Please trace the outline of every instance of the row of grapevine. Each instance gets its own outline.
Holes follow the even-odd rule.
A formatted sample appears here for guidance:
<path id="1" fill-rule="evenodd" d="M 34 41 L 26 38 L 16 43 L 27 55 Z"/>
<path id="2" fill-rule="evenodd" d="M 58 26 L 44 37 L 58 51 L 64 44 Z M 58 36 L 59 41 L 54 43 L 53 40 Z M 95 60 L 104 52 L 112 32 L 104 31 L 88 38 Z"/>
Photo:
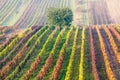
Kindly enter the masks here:
<path id="1" fill-rule="evenodd" d="M 88 80 L 86 79 L 95 80 L 101 80 L 107 79 L 114 80 L 119 79 L 119 64 L 115 55 L 113 54 L 115 53 L 113 48 L 111 44 L 111 41 L 113 41 L 117 48 L 117 44 L 114 42 L 120 37 L 116 37 L 120 35 L 119 34 L 115 29 L 116 28 L 104 27 L 98 27 L 100 26 L 85 28 L 87 27 L 78 28 L 80 27 L 73 27 L 67 28 L 65 27 L 60 29 L 60 27 L 48 26 L 41 27 L 33 26 L 32 28 L 28 29 L 23 33 L 22 33 L 14 38 L 1 52 L 10 45 L 13 40 L 19 37 L 20 37 L 20 41 L 19 39 L 16 45 L 15 43 L 14 45 L 10 51 L 1 58 L 0 65 L 0 79 L 5 80 L 19 80 L 17 79 L 24 80 L 29 80 L 27 79 L 33 80 L 35 79 L 40 80 L 44 79 L 45 80 L 58 80 L 56 79 L 63 80 L 78 80 L 76 79 L 83 80 Z M 110 38 L 112 39 L 114 40 L 110 40 Z"/>
<path id="2" fill-rule="evenodd" d="M 45 64 L 40 71 L 36 78 L 39 80 L 41 79 L 45 79 L 44 78 L 49 70 L 52 66 L 54 62 L 54 57 L 57 51 L 57 49 L 60 44 L 62 37 L 63 36 L 65 31 L 66 31 L 65 27 L 60 33 L 57 38 L 51 52 L 50 53 L 48 58 L 45 63 Z"/>
<path id="3" fill-rule="evenodd" d="M 6 47 L 15 39 L 17 35 L 15 35 L 11 37 L 4 42 L 0 47 L 0 52 Z"/>
<path id="4" fill-rule="evenodd" d="M 83 28 L 82 35 L 82 41 L 80 53 L 81 57 L 80 59 L 79 72 L 79 80 L 84 80 L 84 74 L 83 76 L 84 68 L 83 66 L 84 62 L 84 48 L 85 36 L 85 28 Z"/>
<path id="5" fill-rule="evenodd" d="M 24 37 L 26 32 L 24 33 L 19 35 L 14 39 L 12 40 L 8 46 L 3 49 L 0 53 L 0 59 L 2 59 L 9 51 L 10 53 L 11 48 L 12 50 L 16 44 Z M 5 46 L 5 45 L 4 44 L 4 46 Z"/>
<path id="6" fill-rule="evenodd" d="M 68 44 L 72 33 L 74 28 L 72 26 L 71 28 L 67 35 L 66 40 L 66 41 L 63 45 L 58 58 L 56 64 L 56 66 L 55 66 L 52 74 L 50 78 L 50 80 L 57 80 L 57 79 L 59 76 L 60 72 L 62 68 L 63 63 L 66 50 L 66 48 Z"/>
<path id="7" fill-rule="evenodd" d="M 3 55 L 3 57 L 1 56 L 3 58 L 5 58 L 8 52 L 9 52 L 8 56 L 10 53 L 10 51 L 12 51 L 14 47 L 15 49 L 16 44 L 18 44 L 25 36 L 30 30 L 28 29 L 26 30 L 24 30 L 26 31 L 18 35 L 14 35 L 10 38 L 4 43 L 3 44 L 0 50 L 0 55 Z M 0 61 L 0 65 L 1 63 L 3 61 Z"/>
<path id="8" fill-rule="evenodd" d="M 116 28 L 119 33 L 120 33 L 120 26 L 117 26 Z"/>
<path id="9" fill-rule="evenodd" d="M 49 42 L 51 42 L 52 39 L 52 37 L 53 39 L 56 34 L 57 30 L 60 30 L 58 28 L 60 27 L 56 27 L 54 31 L 51 35 L 51 37 L 50 35 L 46 42 L 39 54 L 39 56 L 43 56 L 45 51 L 47 47 Z"/>
<path id="10" fill-rule="evenodd" d="M 22 37 L 23 35 L 23 37 L 18 44 L 16 44 L 12 50 L 8 52 L 10 53 L 4 57 L 5 58 L 0 61 L 0 68 L 1 68 L 5 65 L 11 60 L 12 60 L 16 53 L 17 54 L 22 48 L 22 47 L 27 41 L 30 37 L 38 31 L 39 32 L 38 30 L 42 27 L 39 27 L 35 29 L 30 31 L 28 30 L 26 30 L 22 35 L 22 33 L 17 37 Z M 27 36 L 26 34 L 27 32 Z M 29 32 L 29 33 L 28 34 L 28 32 Z"/>
<path id="11" fill-rule="evenodd" d="M 119 80 L 120 78 L 120 76 L 117 75 L 120 75 L 119 72 L 120 72 L 119 68 L 120 68 L 118 64 L 120 63 L 118 61 L 114 54 L 114 52 L 110 43 L 108 37 L 103 28 L 100 30 L 103 40 L 104 40 L 104 42 L 106 49 L 107 54 L 110 64 L 110 66 L 114 74 L 116 79 Z M 115 36 L 113 35 L 112 35 L 113 37 Z"/>
<path id="12" fill-rule="evenodd" d="M 100 45 L 102 52 L 105 64 L 106 72 L 109 80 L 115 80 L 115 77 L 113 72 L 110 66 L 110 62 L 109 62 L 106 50 L 104 42 L 102 38 L 102 36 L 100 32 L 98 27 L 96 27 L 96 31 L 97 31 L 100 43 Z"/>
<path id="13" fill-rule="evenodd" d="M 33 45 L 31 49 L 28 53 L 29 54 L 26 54 L 25 58 L 21 61 L 12 73 L 13 74 L 11 74 L 5 79 L 14 79 L 14 75 L 15 77 L 19 71 L 20 73 L 21 68 L 23 68 L 27 61 L 33 53 L 34 49 L 39 45 L 37 44 L 41 44 L 40 43 L 43 38 L 51 29 L 51 27 L 47 29 L 38 37 L 38 38 L 35 43 L 35 45 Z"/>
<path id="14" fill-rule="evenodd" d="M 84 62 L 83 66 L 84 72 L 83 71 L 84 80 L 94 80 L 94 77 L 92 71 L 92 59 L 91 50 L 90 37 L 90 33 L 89 35 L 90 32 L 88 27 L 87 29 L 86 27 L 85 31 L 84 35 L 85 33 L 84 47 Z M 80 48 L 79 51 L 80 53 Z M 82 31 L 81 30 L 81 32 L 82 32 Z M 82 37 L 81 36 L 81 38 L 82 38 Z M 82 39 L 81 40 L 82 42 Z M 82 43 L 81 42 L 81 44 L 82 44 Z M 79 58 L 79 60 L 80 60 L 80 59 Z M 80 63 L 80 62 L 79 61 L 79 63 Z"/>
<path id="15" fill-rule="evenodd" d="M 115 56 L 117 59 L 120 64 L 120 56 L 118 50 L 118 48 L 116 44 L 112 35 L 108 29 L 107 27 L 103 27 L 107 35 L 110 42 L 110 44 L 114 52 Z"/>
<path id="16" fill-rule="evenodd" d="M 34 73 L 35 71 L 38 67 L 42 60 L 42 57 L 45 53 L 45 51 L 47 47 L 49 44 L 50 42 L 51 44 L 52 37 L 53 39 L 57 31 L 57 27 L 53 32 L 48 38 L 40 51 L 40 52 L 34 61 L 31 65 L 29 70 L 22 76 L 22 80 L 23 79 L 27 80 L 31 78 L 31 77 Z"/>
<path id="17" fill-rule="evenodd" d="M 95 52 L 96 60 L 96 65 L 99 75 L 100 80 L 103 80 L 108 79 L 107 76 L 105 65 L 104 59 L 102 54 L 102 50 L 99 48 L 101 48 L 100 45 L 99 36 L 98 38 L 97 32 L 95 28 L 95 26 L 92 31 L 93 35 L 94 42 L 95 50 L 94 48 Z"/>
<path id="18" fill-rule="evenodd" d="M 0 53 L 0 59 L 2 59 L 6 53 L 7 54 L 12 48 L 13 50 L 14 45 L 18 42 L 20 38 L 18 37 L 16 37 L 5 49 L 1 52 Z"/>
<path id="19" fill-rule="evenodd" d="M 15 79 L 19 78 L 17 77 L 22 77 L 23 74 L 27 71 L 31 64 L 33 62 L 37 55 L 40 50 L 44 44 L 44 43 L 49 35 L 52 31 L 52 30 L 51 26 L 50 28 L 46 29 L 42 34 L 38 36 L 38 38 L 35 43 L 31 48 L 32 49 L 28 51 L 26 56 L 25 56 L 24 60 L 26 60 L 26 64 L 25 62 L 22 67 L 24 69 L 20 70 L 19 69 L 19 73 L 18 71 L 17 76 L 15 76 Z M 31 63 L 28 62 L 31 61 Z M 33 53 L 34 53 L 34 54 L 33 55 Z M 28 59 L 27 60 L 27 58 L 28 58 Z"/>
<path id="20" fill-rule="evenodd" d="M 72 51 L 70 56 L 69 65 L 68 64 L 66 75 L 65 80 L 70 80 L 71 72 L 71 70 L 73 66 L 74 55 L 76 51 L 76 46 L 77 42 L 78 32 L 79 28 L 77 28 L 75 34 L 73 44 Z"/>
<path id="21" fill-rule="evenodd" d="M 90 28 L 89 27 L 90 33 L 90 37 L 91 49 L 92 61 L 92 72 L 95 80 L 100 80 L 98 72 L 96 65 L 96 61 L 95 50 L 94 41 L 92 33 L 92 29 Z"/>
<path id="22" fill-rule="evenodd" d="M 55 66 L 52 74 L 50 78 L 50 80 L 57 80 L 58 77 L 60 73 L 60 69 L 61 70 L 64 59 L 65 50 L 66 46 L 64 42 L 62 49 L 61 50 L 58 58 Z"/>
<path id="23" fill-rule="evenodd" d="M 116 31 L 114 27 L 109 27 L 109 28 L 116 37 L 120 43 L 120 34 Z"/>
<path id="24" fill-rule="evenodd" d="M 70 38 L 74 29 L 74 27 L 71 27 L 70 31 L 69 31 L 67 36 L 66 39 L 66 46 L 67 46 L 69 42 L 69 38 Z"/>
<path id="25" fill-rule="evenodd" d="M 0 74 L 0 78 L 3 79 L 8 75 L 10 71 L 14 69 L 22 59 L 24 56 L 26 51 L 28 51 L 32 45 L 32 43 L 30 46 L 24 45 L 22 49 L 15 55 L 15 57 L 10 60 L 6 65 L 4 63 L 5 66 L 1 69 Z M 35 33 L 41 28 L 39 27 L 26 36 L 25 37 L 24 39 L 23 39 L 23 43 L 27 41 L 24 41 L 24 40 L 28 39 L 29 39 L 29 36 L 30 38 L 33 33 L 34 35 L 34 37 L 35 35 L 37 39 L 37 37 L 34 33 Z M 33 43 L 35 39 L 32 39 L 34 40 L 31 40 Z M 7 57 L 10 58 L 12 57 Z M 29 41 L 30 40 L 28 40 L 28 41 Z"/>
<path id="26" fill-rule="evenodd" d="M 72 26 L 68 35 L 70 36 L 70 40 L 68 42 L 66 46 L 65 54 L 64 55 L 64 59 L 63 63 L 62 68 L 58 77 L 59 80 L 64 80 L 66 76 L 67 68 L 69 64 L 70 55 L 72 51 L 73 44 L 75 31 L 74 32 L 75 28 L 73 27 Z M 68 39 L 67 36 L 66 38 Z M 71 32 L 71 33 L 70 34 L 70 32 Z"/>
<path id="27" fill-rule="evenodd" d="M 64 44 L 66 40 L 66 36 L 68 32 L 68 30 L 66 30 L 64 34 L 61 38 L 62 38 L 59 44 L 60 45 L 56 47 L 56 51 L 54 55 L 53 53 L 53 64 L 50 68 L 48 73 L 46 75 L 44 79 L 46 80 L 51 78 L 52 74 L 54 70 L 54 68 L 57 62 L 58 57 L 59 59 L 60 52 L 62 48 L 62 47 Z"/>

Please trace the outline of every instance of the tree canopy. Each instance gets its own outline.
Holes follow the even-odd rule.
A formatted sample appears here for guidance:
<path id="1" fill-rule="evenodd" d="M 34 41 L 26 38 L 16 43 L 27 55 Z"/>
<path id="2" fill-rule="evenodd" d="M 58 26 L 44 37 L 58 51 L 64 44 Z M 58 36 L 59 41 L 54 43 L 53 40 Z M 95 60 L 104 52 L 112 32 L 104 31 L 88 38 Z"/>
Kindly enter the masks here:
<path id="1" fill-rule="evenodd" d="M 71 9 L 67 8 L 49 8 L 48 11 L 48 15 L 47 13 L 48 18 L 48 22 L 50 25 L 61 26 L 70 26 L 72 22 L 73 18 L 73 14 Z"/>

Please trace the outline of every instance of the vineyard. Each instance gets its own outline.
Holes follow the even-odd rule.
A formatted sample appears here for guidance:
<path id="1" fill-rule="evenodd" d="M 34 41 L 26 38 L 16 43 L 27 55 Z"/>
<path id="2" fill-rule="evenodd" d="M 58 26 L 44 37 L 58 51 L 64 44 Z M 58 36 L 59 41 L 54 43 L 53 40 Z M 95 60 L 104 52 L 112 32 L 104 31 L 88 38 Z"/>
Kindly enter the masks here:
<path id="1" fill-rule="evenodd" d="M 114 1 L 112 0 L 73 0 L 0 0 L 0 80 L 120 80 L 120 22 L 120 11 L 119 0 Z M 69 8 L 73 14 L 73 20 L 70 24 L 72 26 L 60 26 L 50 25 L 48 22 L 49 20 L 47 16 L 47 10 L 54 7 L 62 9 L 63 8 Z M 57 18 L 52 17 L 57 20 Z"/>
<path id="2" fill-rule="evenodd" d="M 7 45 L 3 45 L 0 49 L 0 79 L 3 80 L 35 80 L 33 79 L 42 80 L 119 80 L 120 78 L 120 37 L 119 26 L 111 25 L 109 26 L 104 26 L 84 27 L 74 27 L 72 26 L 68 28 L 65 27 L 63 28 L 51 26 L 37 27 L 34 29 L 30 29 L 12 39 Z"/>

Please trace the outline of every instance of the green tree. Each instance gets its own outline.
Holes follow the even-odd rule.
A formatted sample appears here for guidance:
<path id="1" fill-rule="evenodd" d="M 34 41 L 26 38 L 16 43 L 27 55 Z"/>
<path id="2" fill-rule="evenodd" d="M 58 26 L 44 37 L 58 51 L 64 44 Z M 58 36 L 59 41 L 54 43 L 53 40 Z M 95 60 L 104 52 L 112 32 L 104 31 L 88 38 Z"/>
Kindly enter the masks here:
<path id="1" fill-rule="evenodd" d="M 71 9 L 67 8 L 49 8 L 48 11 L 48 15 L 47 13 L 48 18 L 48 22 L 50 25 L 61 26 L 59 27 L 64 26 L 70 26 L 72 22 L 73 18 L 73 14 Z"/>

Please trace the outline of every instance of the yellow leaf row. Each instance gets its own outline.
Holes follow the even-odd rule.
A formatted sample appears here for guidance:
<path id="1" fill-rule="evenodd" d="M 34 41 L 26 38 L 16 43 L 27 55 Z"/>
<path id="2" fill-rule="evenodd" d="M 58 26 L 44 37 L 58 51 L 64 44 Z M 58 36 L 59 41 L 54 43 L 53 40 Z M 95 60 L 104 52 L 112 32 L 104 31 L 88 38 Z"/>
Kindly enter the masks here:
<path id="1" fill-rule="evenodd" d="M 57 80 L 58 76 L 59 78 L 60 72 L 62 68 L 63 63 L 66 50 L 66 48 L 68 45 L 70 39 L 72 35 L 74 27 L 71 27 L 69 32 L 67 34 L 66 40 L 62 47 L 62 50 L 61 48 L 60 53 L 56 63 L 56 67 L 55 65 L 52 75 L 49 80 Z"/>
<path id="2" fill-rule="evenodd" d="M 72 50 L 72 52 L 70 56 L 69 64 L 68 65 L 66 74 L 65 79 L 66 80 L 70 80 L 71 72 L 71 70 L 73 66 L 74 57 L 76 50 L 76 43 L 78 35 L 78 30 L 79 32 L 78 26 L 75 33 L 74 40 Z"/>
<path id="3" fill-rule="evenodd" d="M 106 72 L 109 80 L 115 80 L 115 77 L 113 72 L 110 66 L 110 63 L 108 59 L 107 53 L 105 47 L 104 40 L 103 42 L 102 36 L 100 32 L 98 27 L 96 27 L 96 29 L 99 39 L 100 43 L 100 47 L 102 52 L 105 64 Z"/>
<path id="4" fill-rule="evenodd" d="M 119 42 L 120 42 L 120 34 L 116 31 L 114 27 L 109 27 L 109 28 L 116 37 Z"/>
<path id="5" fill-rule="evenodd" d="M 118 32 L 120 32 L 120 25 L 116 25 L 115 27 Z"/>
<path id="6" fill-rule="evenodd" d="M 17 37 L 12 41 L 11 41 L 9 45 L 0 52 L 0 60 L 3 56 L 4 58 L 4 55 L 6 55 L 8 51 L 14 47 L 13 45 L 15 45 L 18 41 L 18 40 L 21 38 Z"/>
<path id="7" fill-rule="evenodd" d="M 120 64 L 120 53 L 118 52 L 118 48 L 111 33 L 110 32 L 107 27 L 103 27 L 103 28 L 105 31 L 107 35 L 110 42 L 110 44 L 114 52 L 115 56 Z"/>
<path id="8" fill-rule="evenodd" d="M 84 80 L 84 74 L 83 76 L 84 69 L 83 64 L 84 66 L 84 48 L 85 44 L 84 46 L 85 40 L 85 27 L 83 27 L 82 34 L 82 41 L 80 54 L 81 55 L 79 68 L 79 80 Z"/>

